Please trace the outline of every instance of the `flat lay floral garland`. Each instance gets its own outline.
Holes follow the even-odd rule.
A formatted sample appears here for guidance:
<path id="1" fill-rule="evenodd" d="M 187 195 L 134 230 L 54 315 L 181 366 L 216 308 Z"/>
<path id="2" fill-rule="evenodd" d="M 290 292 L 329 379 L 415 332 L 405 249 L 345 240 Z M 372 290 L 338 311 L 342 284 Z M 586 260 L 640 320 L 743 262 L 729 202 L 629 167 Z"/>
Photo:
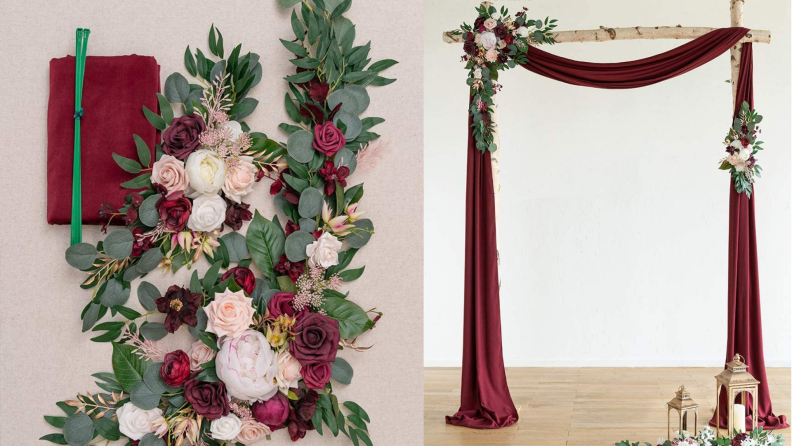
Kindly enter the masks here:
<path id="1" fill-rule="evenodd" d="M 738 433 L 736 430 L 733 435 L 717 437 L 714 431 L 707 425 L 706 428 L 699 431 L 698 435 L 692 436 L 686 430 L 681 433 L 677 432 L 677 438 L 667 440 L 662 438 L 658 439 L 656 446 L 781 446 L 785 443 L 781 435 L 775 435 L 765 430 L 761 427 L 758 427 L 749 432 Z M 617 446 L 653 446 L 650 442 L 631 442 L 626 440 L 614 444 Z"/>
<path id="2" fill-rule="evenodd" d="M 512 17 L 508 15 L 508 9 L 501 7 L 500 12 L 493 6 L 481 5 L 475 9 L 479 15 L 472 26 L 465 23 L 451 33 L 464 36 L 463 49 L 465 53 L 462 57 L 468 71 L 467 83 L 471 88 L 472 100 L 469 113 L 473 120 L 473 133 L 478 150 L 494 152 L 498 148 L 494 142 L 494 124 L 491 119 L 494 105 L 493 96 L 501 89 L 501 85 L 497 83 L 499 71 L 514 68 L 517 64 L 526 62 L 529 45 L 554 44 L 551 32 L 556 26 L 556 19 L 528 19 L 526 14 L 528 9 L 524 8 Z"/>
<path id="3" fill-rule="evenodd" d="M 724 141 L 728 155 L 720 161 L 720 170 L 729 170 L 734 183 L 735 189 L 738 193 L 745 193 L 750 199 L 752 192 L 752 186 L 756 178 L 760 178 L 762 169 L 756 162 L 755 155 L 763 149 L 763 142 L 757 140 L 757 136 L 761 131 L 758 125 L 763 119 L 755 110 L 751 110 L 748 102 L 742 102 L 738 116 L 734 118 L 733 125 L 730 129 Z"/>
<path id="4" fill-rule="evenodd" d="M 280 125 L 289 136 L 288 144 L 278 144 L 260 135 L 262 153 L 257 177 L 272 179 L 270 191 L 287 221 L 283 226 L 276 215 L 270 220 L 255 212 L 246 236 L 233 232 L 213 239 L 212 250 L 200 248 L 212 265 L 202 278 L 194 271 L 189 286 L 173 285 L 163 293 L 148 282 L 141 282 L 136 293 L 145 314 L 124 305 L 129 297 L 129 281 L 158 267 L 152 261 L 126 281 L 120 269 L 112 272 L 104 291 L 93 301 L 126 319 L 101 323 L 92 329 L 101 333 L 93 341 L 113 343 L 113 373 L 94 374 L 103 393 L 80 395 L 76 399 L 57 403 L 67 416 L 44 418 L 64 432 L 41 437 L 54 443 L 84 446 L 105 440 L 130 439 L 128 444 L 144 446 L 250 444 L 270 437 L 272 432 L 283 428 L 294 442 L 305 436 L 308 431 L 343 433 L 355 445 L 372 445 L 368 432 L 369 415 L 355 402 L 339 402 L 330 380 L 349 385 L 353 375 L 352 367 L 337 352 L 368 350 L 356 344 L 357 337 L 373 328 L 383 313 L 363 309 L 340 290 L 344 283 L 359 279 L 365 268 L 348 269 L 357 251 L 369 242 L 375 227 L 357 208 L 363 195 L 363 184 L 347 186 L 347 178 L 358 168 L 373 168 L 386 147 L 370 129 L 384 119 L 358 117 L 370 104 L 366 87 L 394 82 L 378 75 L 397 61 L 383 60 L 370 65 L 369 44 L 354 47 L 354 25 L 342 15 L 352 2 L 319 1 L 301 3 L 302 22 L 294 11 L 291 22 L 297 39 L 282 42 L 295 56 L 296 74 L 287 77 L 291 93 L 285 100 L 287 112 L 297 125 Z M 196 340 L 188 351 L 165 351 L 158 341 L 186 324 Z M 159 251 L 158 264 L 178 268 L 161 255 L 184 240 L 186 246 L 199 235 L 193 231 L 163 231 L 170 241 L 147 251 Z M 79 267 L 103 257 L 90 251 L 67 254 L 70 264 Z M 120 287 L 120 298 L 103 306 L 101 296 Z M 111 232 L 97 250 L 107 255 L 106 241 L 121 229 Z M 129 262 L 136 239 L 129 243 L 130 253 L 115 260 Z M 158 314 L 166 314 L 163 322 L 148 320 Z M 252 264 L 264 275 L 256 278 Z"/>

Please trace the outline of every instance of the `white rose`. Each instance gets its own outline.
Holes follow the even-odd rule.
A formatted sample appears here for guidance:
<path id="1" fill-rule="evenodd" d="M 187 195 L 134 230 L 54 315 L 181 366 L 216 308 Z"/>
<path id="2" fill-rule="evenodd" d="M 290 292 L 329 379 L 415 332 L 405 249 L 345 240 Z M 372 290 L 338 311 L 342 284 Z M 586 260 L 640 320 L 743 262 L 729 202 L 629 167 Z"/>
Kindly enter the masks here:
<path id="1" fill-rule="evenodd" d="M 752 150 L 749 144 L 749 147 L 740 149 L 739 156 L 739 157 L 742 161 L 746 161 L 750 158 L 752 151 Z"/>
<path id="2" fill-rule="evenodd" d="M 222 197 L 216 194 L 210 195 L 202 195 L 195 199 L 192 204 L 192 209 L 187 224 L 189 228 L 195 231 L 201 231 L 208 232 L 217 229 L 225 220 L 226 208 L 226 204 Z"/>
<path id="3" fill-rule="evenodd" d="M 248 401 L 264 401 L 269 399 L 277 393 L 278 389 L 275 379 L 279 369 L 275 355 L 264 335 L 256 330 L 247 330 L 237 338 L 227 337 L 221 342 L 220 349 L 215 359 L 217 377 L 226 385 L 229 396 Z"/>
<path id="4" fill-rule="evenodd" d="M 201 149 L 190 154 L 187 158 L 185 168 L 189 182 L 189 186 L 186 195 L 191 198 L 195 198 L 205 194 L 214 194 L 218 192 L 223 185 L 227 168 L 225 162 L 215 151 L 206 149 Z"/>
<path id="5" fill-rule="evenodd" d="M 210 427 L 212 438 L 216 440 L 232 440 L 237 437 L 241 430 L 242 424 L 241 420 L 237 416 L 232 413 L 228 415 L 212 421 Z"/>
<path id="6" fill-rule="evenodd" d="M 476 68 L 474 71 L 474 78 L 477 79 L 481 79 L 482 75 L 482 71 L 480 68 Z"/>
<path id="7" fill-rule="evenodd" d="M 251 191 L 256 180 L 257 172 L 257 168 L 252 162 L 253 158 L 249 156 L 240 156 L 237 163 L 233 167 L 227 171 L 222 189 L 226 197 L 238 203 L 241 203 L 241 197 L 245 196 Z"/>
<path id="8" fill-rule="evenodd" d="M 484 32 L 480 34 L 480 43 L 486 50 L 490 50 L 494 49 L 497 43 L 497 38 L 494 33 L 490 32 Z"/>
<path id="9" fill-rule="evenodd" d="M 140 409 L 131 402 L 128 402 L 116 411 L 120 432 L 132 440 L 139 440 L 147 434 L 155 431 L 154 425 L 162 416 L 162 410 L 158 408 L 147 410 Z"/>
<path id="10" fill-rule="evenodd" d="M 291 355 L 288 351 L 284 350 L 277 354 L 277 361 L 279 366 L 279 370 L 276 377 L 279 388 L 287 392 L 289 388 L 297 387 L 298 382 L 301 378 L 301 365 L 298 360 Z"/>
<path id="11" fill-rule="evenodd" d="M 320 266 L 324 268 L 328 268 L 338 264 L 338 254 L 343 244 L 334 236 L 326 231 L 319 239 L 306 247 L 306 253 L 309 258 L 309 263 L 311 267 L 315 267 Z"/>
<path id="12" fill-rule="evenodd" d="M 528 29 L 526 27 L 522 26 L 516 30 L 516 34 L 521 37 L 526 38 L 528 37 L 530 33 Z"/>
<path id="13" fill-rule="evenodd" d="M 501 14 L 497 12 L 494 13 L 490 15 L 491 18 L 496 20 L 500 20 L 501 16 Z"/>
<path id="14" fill-rule="evenodd" d="M 230 131 L 232 140 L 236 141 L 240 136 L 244 133 L 239 122 L 235 121 L 227 121 L 222 127 Z"/>

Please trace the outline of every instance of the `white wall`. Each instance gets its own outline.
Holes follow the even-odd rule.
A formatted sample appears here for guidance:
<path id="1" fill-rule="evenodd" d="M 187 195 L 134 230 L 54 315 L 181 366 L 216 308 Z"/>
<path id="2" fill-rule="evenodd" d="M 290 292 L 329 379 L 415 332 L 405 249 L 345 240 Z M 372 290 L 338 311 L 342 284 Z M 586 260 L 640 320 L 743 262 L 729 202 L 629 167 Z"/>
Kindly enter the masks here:
<path id="1" fill-rule="evenodd" d="M 731 94 L 728 53 L 691 73 L 652 87 L 624 91 L 589 89 L 559 83 L 517 68 L 502 75 L 503 91 L 498 95 L 501 136 L 501 308 L 506 366 L 714 366 L 723 364 L 726 336 L 728 198 L 729 176 L 716 168 L 723 151 L 721 143 L 731 121 Z M 426 0 L 425 9 L 425 357 L 426 366 L 460 366 L 463 307 L 464 220 L 467 92 L 460 45 L 443 44 L 440 32 L 474 20 L 476 1 Z M 762 125 L 766 151 L 759 157 L 765 175 L 758 181 L 756 198 L 765 355 L 768 366 L 790 366 L 790 105 L 790 12 L 787 0 L 748 2 L 744 21 L 749 27 L 772 30 L 773 44 L 754 44 L 756 107 L 765 118 Z M 678 0 L 652 1 L 608 0 L 602 2 L 526 0 L 530 16 L 557 18 L 560 30 L 643 25 L 729 26 L 729 0 Z M 645 57 L 671 49 L 683 41 L 636 41 L 558 45 L 545 50 L 568 58 L 598 62 L 615 62 Z M 516 12 L 524 2 L 497 2 Z"/>

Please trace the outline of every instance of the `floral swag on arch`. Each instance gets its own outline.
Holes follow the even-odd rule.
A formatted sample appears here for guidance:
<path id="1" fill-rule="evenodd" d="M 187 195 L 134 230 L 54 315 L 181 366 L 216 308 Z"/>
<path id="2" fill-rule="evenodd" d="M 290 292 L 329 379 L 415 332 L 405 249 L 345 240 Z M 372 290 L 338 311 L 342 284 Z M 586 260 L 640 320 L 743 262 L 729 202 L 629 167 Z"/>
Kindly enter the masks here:
<path id="1" fill-rule="evenodd" d="M 676 77 L 707 63 L 739 43 L 750 30 L 740 27 L 716 29 L 670 51 L 640 60 L 616 63 L 594 63 L 571 60 L 547 53 L 537 47 L 542 44 L 554 44 L 555 19 L 528 19 L 526 7 L 511 17 L 507 9 L 484 4 L 476 9 L 478 16 L 472 25 L 465 24 L 448 34 L 463 42 L 465 68 L 468 72 L 467 84 L 471 87 L 468 119 L 468 156 L 466 221 L 465 298 L 461 405 L 458 413 L 446 417 L 447 424 L 480 429 L 497 429 L 517 423 L 518 414 L 509 392 L 502 355 L 494 192 L 491 154 L 499 149 L 495 144 L 494 95 L 502 88 L 498 81 L 498 72 L 520 66 L 539 75 L 572 85 L 608 89 L 626 89 L 643 87 Z M 763 431 L 788 427 L 785 416 L 773 414 L 765 371 L 762 344 L 754 209 L 755 197 L 754 182 L 762 175 L 755 156 L 764 148 L 758 138 L 762 118 L 753 108 L 753 81 L 752 44 L 746 41 L 742 46 L 732 125 L 724 141 L 726 156 L 720 159 L 719 168 L 730 172 L 729 237 L 728 304 L 729 322 L 726 362 L 737 352 L 747 352 L 747 361 L 760 383 L 758 402 L 748 402 L 758 405 L 759 421 L 746 420 L 746 426 L 753 426 L 752 433 L 714 439 L 708 431 L 694 438 L 682 432 L 681 437 L 661 444 L 731 444 L 745 440 L 749 444 L 779 444 L 782 440 Z M 724 401 L 722 397 L 720 421 L 725 424 Z"/>

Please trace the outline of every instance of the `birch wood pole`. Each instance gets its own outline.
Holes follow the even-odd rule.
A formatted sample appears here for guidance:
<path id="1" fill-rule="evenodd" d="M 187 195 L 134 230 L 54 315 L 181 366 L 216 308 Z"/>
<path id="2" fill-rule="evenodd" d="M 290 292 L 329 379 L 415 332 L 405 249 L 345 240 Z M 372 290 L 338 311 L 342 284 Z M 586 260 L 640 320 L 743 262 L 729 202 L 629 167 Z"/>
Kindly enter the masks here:
<path id="1" fill-rule="evenodd" d="M 739 42 L 730 48 L 731 66 L 731 79 L 733 106 L 732 110 L 734 110 L 736 99 L 737 85 L 739 76 L 742 47 L 742 43 Z M 743 17 L 744 0 L 731 0 L 730 7 L 731 27 L 742 27 L 744 22 Z"/>

